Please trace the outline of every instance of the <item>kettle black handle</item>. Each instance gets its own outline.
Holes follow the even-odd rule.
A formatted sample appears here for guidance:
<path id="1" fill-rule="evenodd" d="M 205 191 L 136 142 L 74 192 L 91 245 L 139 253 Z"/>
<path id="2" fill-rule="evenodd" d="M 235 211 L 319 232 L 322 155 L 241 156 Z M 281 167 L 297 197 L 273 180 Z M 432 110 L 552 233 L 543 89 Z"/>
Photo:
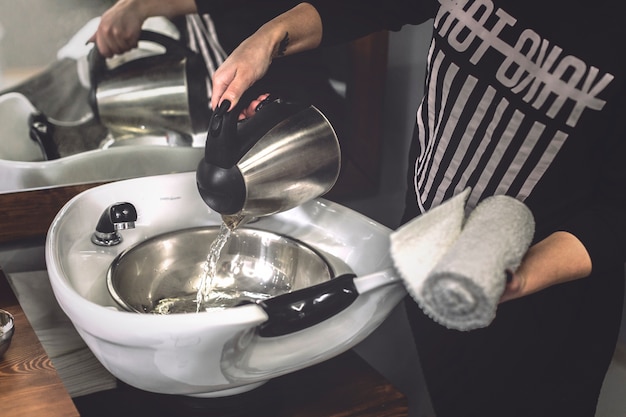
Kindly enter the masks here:
<path id="1" fill-rule="evenodd" d="M 142 30 L 140 33 L 139 40 L 152 42 L 160 45 L 164 47 L 167 53 L 174 54 L 189 58 L 198 56 L 196 53 L 179 41 L 166 35 L 157 32 Z M 106 59 L 99 51 L 95 43 L 88 55 L 88 65 L 91 89 L 94 90 L 107 70 Z"/>
<path id="2" fill-rule="evenodd" d="M 205 149 L 205 163 L 224 169 L 230 169 L 271 129 L 284 120 L 309 106 L 305 104 L 289 102 L 279 98 L 271 96 L 264 100 L 257 108 L 255 115 L 239 122 L 239 115 L 243 109 L 251 103 L 259 94 L 253 89 L 246 91 L 237 104 L 232 110 L 228 112 L 231 102 L 225 99 L 214 112 L 210 120 Z"/>
<path id="3" fill-rule="evenodd" d="M 140 34 L 139 40 L 145 41 L 149 41 L 160 45 L 165 48 L 167 53 L 174 54 L 178 54 L 185 57 L 194 57 L 198 54 L 192 50 L 178 40 L 163 34 L 157 32 L 142 30 Z"/>
<path id="4" fill-rule="evenodd" d="M 210 118 L 205 146 L 205 157 L 204 162 L 210 165 L 214 165 L 223 169 L 229 169 L 233 167 L 238 160 L 238 153 L 237 149 L 241 148 L 238 138 L 237 130 L 239 113 L 243 110 L 243 97 L 231 112 L 228 111 L 231 105 L 230 100 L 224 100 L 214 112 Z"/>
<path id="5" fill-rule="evenodd" d="M 88 63 L 89 75 L 91 92 L 94 93 L 97 86 L 107 69 L 106 64 L 106 58 L 102 55 L 98 49 L 97 44 L 96 46 L 95 42 L 87 57 Z"/>
<path id="6" fill-rule="evenodd" d="M 259 326 L 259 335 L 263 337 L 273 337 L 285 335 L 303 330 L 330 318 L 350 306 L 359 295 L 354 282 L 355 274 L 345 274 L 323 283 L 271 298 L 257 303 L 264 309 L 269 319 Z"/>
<path id="7" fill-rule="evenodd" d="M 46 159 L 49 160 L 59 159 L 60 157 L 57 146 L 54 140 L 54 133 L 55 127 L 42 112 L 38 111 L 29 115 L 28 126 L 29 124 L 29 137 L 39 145 Z"/>

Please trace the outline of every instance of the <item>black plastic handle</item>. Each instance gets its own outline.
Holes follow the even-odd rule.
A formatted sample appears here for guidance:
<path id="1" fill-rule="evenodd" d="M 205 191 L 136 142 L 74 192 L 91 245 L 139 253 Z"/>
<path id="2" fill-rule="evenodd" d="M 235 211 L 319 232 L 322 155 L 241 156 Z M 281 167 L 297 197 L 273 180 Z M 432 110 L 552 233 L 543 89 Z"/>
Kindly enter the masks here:
<path id="1" fill-rule="evenodd" d="M 320 284 L 275 297 L 258 303 L 265 311 L 269 318 L 259 326 L 259 335 L 263 337 L 273 337 L 285 335 L 299 331 L 320 323 L 332 317 L 350 306 L 359 295 L 354 283 L 355 274 L 345 274 Z"/>
<path id="2" fill-rule="evenodd" d="M 163 34 L 157 32 L 142 30 L 140 33 L 139 41 L 149 41 L 160 45 L 165 48 L 167 53 L 174 54 L 178 54 L 182 56 L 189 57 L 194 57 L 199 55 L 178 40 Z"/>
<path id="3" fill-rule="evenodd" d="M 100 233 L 112 233 L 116 231 L 115 224 L 126 223 L 133 223 L 137 221 L 138 216 L 136 208 L 132 203 L 126 202 L 120 202 L 113 204 L 103 211 L 96 226 L 96 231 Z"/>
<path id="4" fill-rule="evenodd" d="M 166 35 L 160 33 L 144 30 L 140 32 L 139 40 L 152 42 L 160 45 L 164 47 L 167 53 L 180 55 L 182 57 L 194 57 L 198 55 L 185 45 L 179 41 Z M 90 77 L 91 87 L 95 88 L 106 71 L 106 59 L 99 51 L 95 43 L 88 55 L 89 73 Z"/>
<path id="5" fill-rule="evenodd" d="M 46 160 L 52 160 L 60 158 L 57 146 L 54 140 L 54 133 L 55 127 L 42 112 L 38 112 L 32 113 L 29 117 L 29 137 L 39 145 L 44 155 Z"/>
<path id="6" fill-rule="evenodd" d="M 239 113 L 256 98 L 256 93 L 249 89 L 241 98 L 237 104 L 231 111 L 227 111 L 230 105 L 230 101 L 224 100 L 212 115 L 206 142 L 205 155 L 205 162 L 226 169 L 231 168 L 269 131 L 282 121 L 309 106 L 302 103 L 295 103 L 272 97 L 263 101 L 262 105 L 257 107 L 257 113 L 252 117 L 239 122 Z"/>

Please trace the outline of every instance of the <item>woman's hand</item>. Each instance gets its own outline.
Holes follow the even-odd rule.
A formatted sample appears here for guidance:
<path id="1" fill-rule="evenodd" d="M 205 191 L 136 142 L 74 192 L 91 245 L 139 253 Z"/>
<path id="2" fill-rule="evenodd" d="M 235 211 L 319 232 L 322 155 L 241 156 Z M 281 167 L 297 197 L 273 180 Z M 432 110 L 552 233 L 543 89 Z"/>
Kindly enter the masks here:
<path id="1" fill-rule="evenodd" d="M 170 1 L 154 0 L 119 0 L 101 16 L 101 20 L 96 32 L 88 41 L 95 42 L 101 54 L 106 58 L 123 53 L 137 46 L 142 26 L 147 18 L 155 16 L 173 17 L 198 11 L 194 0 L 174 0 Z"/>
<path id="2" fill-rule="evenodd" d="M 249 38 L 243 41 L 220 66 L 216 71 L 212 80 L 213 81 L 211 103 L 212 108 L 216 109 L 223 100 L 229 100 L 231 104 L 230 110 L 235 106 L 245 91 L 264 75 L 267 71 L 271 63 L 273 46 L 271 40 L 267 39 L 265 35 L 258 32 Z"/>
<path id="3" fill-rule="evenodd" d="M 140 3 L 133 0 L 120 0 L 103 14 L 99 25 L 95 34 L 89 40 L 95 42 L 101 54 L 105 57 L 110 57 L 114 55 L 123 53 L 137 46 L 141 28 L 147 17 Z"/>
<path id="4" fill-rule="evenodd" d="M 524 275 L 520 272 L 514 273 L 507 270 L 507 283 L 504 291 L 500 299 L 500 303 L 508 301 L 514 299 L 522 297 L 524 294 L 524 290 L 526 287 L 526 280 Z"/>

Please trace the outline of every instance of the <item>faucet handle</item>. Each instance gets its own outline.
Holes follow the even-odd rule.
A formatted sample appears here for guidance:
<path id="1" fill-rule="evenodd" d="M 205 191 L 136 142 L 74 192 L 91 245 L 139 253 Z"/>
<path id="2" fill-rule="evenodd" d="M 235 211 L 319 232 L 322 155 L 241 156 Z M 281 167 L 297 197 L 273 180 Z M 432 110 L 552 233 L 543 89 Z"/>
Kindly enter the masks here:
<path id="1" fill-rule="evenodd" d="M 126 202 L 120 202 L 109 206 L 101 215 L 91 239 L 94 244 L 101 246 L 112 246 L 121 243 L 123 237 L 116 231 L 127 229 L 134 228 L 137 217 L 137 211 L 133 204 Z"/>

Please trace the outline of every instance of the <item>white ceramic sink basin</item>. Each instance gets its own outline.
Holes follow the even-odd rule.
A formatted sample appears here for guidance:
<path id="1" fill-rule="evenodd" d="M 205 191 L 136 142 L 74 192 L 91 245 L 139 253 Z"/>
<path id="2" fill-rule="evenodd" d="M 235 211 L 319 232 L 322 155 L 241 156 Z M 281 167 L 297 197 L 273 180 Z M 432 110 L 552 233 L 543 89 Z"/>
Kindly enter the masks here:
<path id="1" fill-rule="evenodd" d="M 102 182 L 178 172 L 194 171 L 204 155 L 204 148 L 194 147 L 172 147 L 143 145 L 114 147 L 89 151 L 74 155 L 49 161 L 28 162 L 20 161 L 0 160 L 0 192 L 15 192 L 31 189 L 96 182 Z"/>
<path id="2" fill-rule="evenodd" d="M 252 389 L 272 378 L 327 360 L 358 344 L 378 326 L 405 295 L 404 285 L 393 269 L 388 249 L 389 229 L 343 206 L 321 199 L 309 202 L 292 210 L 258 220 L 253 227 L 295 238 L 321 251 L 341 259 L 357 274 L 353 281 L 359 295 L 350 305 L 317 324 L 281 336 L 267 337 L 259 335 L 258 326 L 269 320 L 266 312 L 257 303 L 210 312 L 164 315 L 142 314 L 122 311 L 108 293 L 106 282 L 107 270 L 117 254 L 150 238 L 167 232 L 220 224 L 222 218 L 203 203 L 196 188 L 195 173 L 181 173 L 126 180 L 90 189 L 69 201 L 58 214 L 50 228 L 46 244 L 46 262 L 55 297 L 95 355 L 110 372 L 124 382 L 144 390 L 161 393 L 213 397 L 235 394 Z M 118 246 L 100 247 L 91 243 L 91 236 L 102 212 L 112 204 L 121 201 L 131 202 L 136 208 L 139 216 L 135 228 L 122 231 L 123 241 Z"/>
<path id="3" fill-rule="evenodd" d="M 193 137 L 193 146 L 161 146 L 145 144 L 138 140 L 127 146 L 114 146 L 90 150 L 52 160 L 45 160 L 41 149 L 29 136 L 29 116 L 36 110 L 26 97 L 17 93 L 8 93 L 0 96 L 0 192 L 13 192 L 37 188 L 133 178 L 137 177 L 195 170 L 199 162 L 204 156 L 204 137 Z"/>

